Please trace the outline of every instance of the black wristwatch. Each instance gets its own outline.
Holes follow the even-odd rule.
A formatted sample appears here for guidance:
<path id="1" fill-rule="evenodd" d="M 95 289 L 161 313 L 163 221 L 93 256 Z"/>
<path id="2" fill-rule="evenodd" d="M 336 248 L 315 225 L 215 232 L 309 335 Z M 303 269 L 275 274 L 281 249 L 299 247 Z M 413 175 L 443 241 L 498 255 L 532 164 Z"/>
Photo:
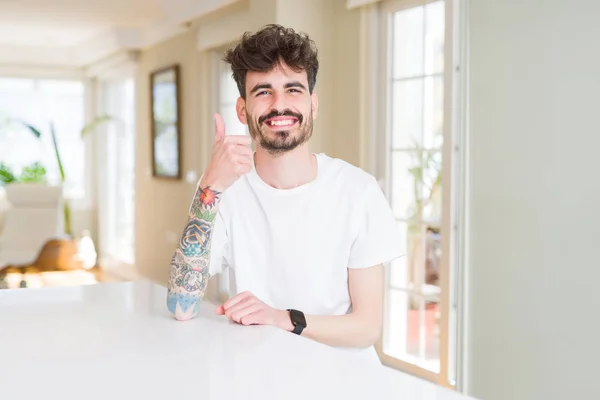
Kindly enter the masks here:
<path id="1" fill-rule="evenodd" d="M 304 328 L 306 328 L 306 320 L 303 312 L 297 310 L 291 309 L 286 310 L 289 312 L 291 321 L 294 326 L 294 330 L 292 332 L 299 335 L 301 334 Z"/>

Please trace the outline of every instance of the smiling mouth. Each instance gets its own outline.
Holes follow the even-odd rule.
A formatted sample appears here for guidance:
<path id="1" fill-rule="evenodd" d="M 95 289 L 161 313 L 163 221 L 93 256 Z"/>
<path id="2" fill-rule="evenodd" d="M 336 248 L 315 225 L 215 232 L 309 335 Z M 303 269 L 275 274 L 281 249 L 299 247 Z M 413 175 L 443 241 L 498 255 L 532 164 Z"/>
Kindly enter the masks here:
<path id="1" fill-rule="evenodd" d="M 294 117 L 277 117 L 279 118 L 274 118 L 263 121 L 265 122 L 263 123 L 272 128 L 280 129 L 283 128 L 289 128 L 295 125 L 298 121 L 298 119 Z"/>

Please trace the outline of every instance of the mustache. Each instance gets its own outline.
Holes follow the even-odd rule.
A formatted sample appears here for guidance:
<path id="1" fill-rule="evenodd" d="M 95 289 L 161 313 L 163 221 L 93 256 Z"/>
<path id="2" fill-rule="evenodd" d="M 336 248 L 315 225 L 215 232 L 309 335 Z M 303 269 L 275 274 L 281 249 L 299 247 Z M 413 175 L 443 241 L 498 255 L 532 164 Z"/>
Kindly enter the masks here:
<path id="1" fill-rule="evenodd" d="M 281 116 L 289 116 L 293 117 L 297 119 L 300 126 L 302 124 L 303 118 L 302 114 L 296 113 L 290 110 L 291 109 L 286 109 L 282 111 L 278 111 L 274 110 L 265 115 L 261 116 L 258 120 L 258 124 L 261 125 L 265 120 L 276 117 Z"/>

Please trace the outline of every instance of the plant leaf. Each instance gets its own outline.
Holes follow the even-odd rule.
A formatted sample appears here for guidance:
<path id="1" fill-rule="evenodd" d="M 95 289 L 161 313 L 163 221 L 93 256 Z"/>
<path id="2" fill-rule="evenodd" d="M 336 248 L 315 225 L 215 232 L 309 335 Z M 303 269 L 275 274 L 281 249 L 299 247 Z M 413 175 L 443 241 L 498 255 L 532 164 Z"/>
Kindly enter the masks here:
<path id="1" fill-rule="evenodd" d="M 0 162 L 0 183 L 3 184 L 7 184 L 12 183 L 17 181 L 16 177 L 9 166 L 3 162 Z"/>
<path id="2" fill-rule="evenodd" d="M 61 182 L 65 183 L 65 175 L 60 155 L 58 148 L 55 132 L 54 126 L 53 123 L 50 123 L 50 131 L 53 142 L 54 149 L 59 169 L 61 176 Z"/>
<path id="3" fill-rule="evenodd" d="M 46 182 L 46 170 L 43 165 L 38 162 L 35 162 L 30 165 L 23 167 L 23 169 L 19 179 L 23 182 L 33 183 Z"/>
<path id="4" fill-rule="evenodd" d="M 23 121 L 19 120 L 17 120 L 17 121 L 30 131 L 36 138 L 40 139 L 41 135 L 41 133 L 38 129 L 31 125 Z"/>
<path id="5" fill-rule="evenodd" d="M 95 130 L 98 127 L 104 123 L 107 122 L 115 120 L 116 119 L 108 115 L 103 115 L 101 116 L 95 117 L 92 121 L 83 127 L 81 131 L 81 136 L 82 138 L 90 132 Z"/>

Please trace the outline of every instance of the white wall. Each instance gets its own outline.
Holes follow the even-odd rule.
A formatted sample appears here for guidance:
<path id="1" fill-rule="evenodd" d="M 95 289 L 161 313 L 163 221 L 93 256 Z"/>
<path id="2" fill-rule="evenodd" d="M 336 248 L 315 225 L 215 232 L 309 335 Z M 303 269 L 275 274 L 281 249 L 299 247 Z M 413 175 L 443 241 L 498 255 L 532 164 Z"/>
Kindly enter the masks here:
<path id="1" fill-rule="evenodd" d="M 600 123 L 600 0 L 470 0 L 468 22 L 470 26 L 470 197 L 470 264 L 468 288 L 470 292 L 468 339 L 468 389 L 471 394 L 485 400 L 538 400 L 600 398 L 600 379 L 597 375 L 600 356 L 600 181 L 599 171 Z"/>

